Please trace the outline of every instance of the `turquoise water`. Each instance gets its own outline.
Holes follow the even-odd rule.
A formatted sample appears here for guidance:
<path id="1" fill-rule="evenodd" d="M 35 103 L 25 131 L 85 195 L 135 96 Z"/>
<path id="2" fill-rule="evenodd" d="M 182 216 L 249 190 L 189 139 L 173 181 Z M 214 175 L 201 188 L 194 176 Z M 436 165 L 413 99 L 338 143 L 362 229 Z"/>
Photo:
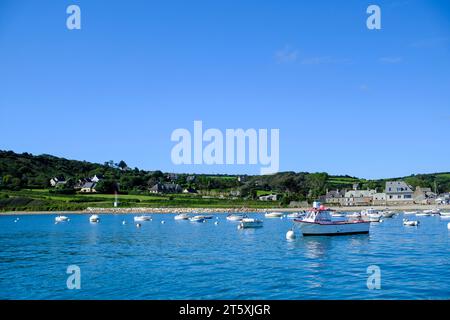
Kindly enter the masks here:
<path id="1" fill-rule="evenodd" d="M 413 218 L 421 221 L 420 227 L 403 227 L 401 215 L 371 226 L 370 234 L 332 237 L 303 237 L 297 233 L 296 241 L 286 241 L 285 236 L 293 221 L 285 219 L 266 219 L 255 213 L 264 220 L 264 228 L 238 231 L 236 222 L 227 222 L 224 215 L 217 215 L 205 224 L 173 220 L 174 215 L 153 215 L 153 221 L 143 222 L 141 228 L 136 228 L 131 215 L 102 215 L 100 224 L 90 224 L 86 215 L 70 215 L 71 222 L 54 224 L 54 215 L 20 216 L 19 222 L 13 222 L 18 216 L 0 216 L 0 299 L 450 299 L 450 233 L 446 226 L 450 221 L 437 216 Z M 69 290 L 66 285 L 68 265 L 78 265 L 81 270 L 81 290 Z M 367 268 L 371 264 L 381 268 L 381 289 L 372 291 L 367 288 Z M 220 224 L 214 225 L 217 216 Z"/>

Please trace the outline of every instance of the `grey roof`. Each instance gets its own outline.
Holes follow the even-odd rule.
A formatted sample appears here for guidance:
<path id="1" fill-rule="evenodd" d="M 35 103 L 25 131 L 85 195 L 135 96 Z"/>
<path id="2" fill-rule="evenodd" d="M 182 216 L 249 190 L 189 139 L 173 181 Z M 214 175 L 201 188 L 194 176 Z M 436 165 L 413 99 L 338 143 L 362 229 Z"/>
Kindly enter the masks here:
<path id="1" fill-rule="evenodd" d="M 387 183 L 386 181 L 386 186 L 385 191 L 387 194 L 392 193 L 397 193 L 395 194 L 402 193 L 411 193 L 413 192 L 411 186 L 410 186 L 403 181 L 388 181 Z"/>
<path id="2" fill-rule="evenodd" d="M 86 183 L 81 187 L 84 188 L 94 188 L 96 184 L 97 183 L 92 182 L 88 182 Z"/>

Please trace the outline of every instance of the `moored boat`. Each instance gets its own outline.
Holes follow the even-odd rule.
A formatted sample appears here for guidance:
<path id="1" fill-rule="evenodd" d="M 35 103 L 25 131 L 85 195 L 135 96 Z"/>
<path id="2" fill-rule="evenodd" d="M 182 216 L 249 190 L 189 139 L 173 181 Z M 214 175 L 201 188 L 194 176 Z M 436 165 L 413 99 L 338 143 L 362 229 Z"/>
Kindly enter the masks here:
<path id="1" fill-rule="evenodd" d="M 268 213 L 265 213 L 265 217 L 268 218 L 279 218 L 283 217 L 283 213 L 281 212 L 272 212 Z"/>
<path id="2" fill-rule="evenodd" d="M 245 218 L 243 219 L 242 219 L 239 225 L 240 228 L 258 228 L 263 227 L 263 221 L 258 219 L 250 218 Z"/>
<path id="3" fill-rule="evenodd" d="M 407 215 L 414 215 L 418 213 L 418 211 L 404 211 L 404 214 Z"/>
<path id="4" fill-rule="evenodd" d="M 394 211 L 385 211 L 381 213 L 382 217 L 387 218 L 391 218 L 397 213 Z"/>
<path id="5" fill-rule="evenodd" d="M 416 216 L 431 216 L 431 212 L 430 214 L 429 210 L 425 210 L 425 211 L 417 213 Z"/>
<path id="6" fill-rule="evenodd" d="M 305 213 L 303 212 L 297 212 L 289 214 L 286 217 L 289 219 L 299 219 L 305 216 Z"/>
<path id="7" fill-rule="evenodd" d="M 295 219 L 294 221 L 298 224 L 301 231 L 304 236 L 326 236 L 337 235 L 360 234 L 365 234 L 369 233 L 370 227 L 370 222 L 361 220 L 351 221 L 334 221 L 331 216 L 331 211 L 322 206 L 318 208 L 314 208 L 309 211 L 304 219 Z"/>
<path id="8" fill-rule="evenodd" d="M 243 214 L 240 214 L 236 213 L 234 214 L 229 214 L 226 218 L 227 220 L 232 221 L 240 221 L 245 218 L 247 218 L 247 215 Z"/>
<path id="9" fill-rule="evenodd" d="M 189 215 L 185 213 L 182 213 L 177 215 L 173 218 L 176 220 L 187 220 L 189 219 Z"/>
<path id="10" fill-rule="evenodd" d="M 440 215 L 444 217 L 450 217 L 450 211 L 448 212 L 440 212 Z"/>
<path id="11" fill-rule="evenodd" d="M 151 220 L 151 216 L 146 215 L 142 215 L 140 216 L 136 216 L 134 217 L 134 221 L 137 222 L 149 221 Z"/>
<path id="12" fill-rule="evenodd" d="M 89 217 L 89 221 L 92 223 L 98 223 L 100 220 L 99 216 L 96 214 L 94 214 Z"/>
<path id="13" fill-rule="evenodd" d="M 70 219 L 66 216 L 60 215 L 56 217 L 55 216 L 55 221 L 58 222 L 65 222 L 69 220 Z"/>
<path id="14" fill-rule="evenodd" d="M 205 222 L 205 217 L 201 215 L 195 215 L 197 216 L 190 217 L 189 220 L 191 222 Z"/>

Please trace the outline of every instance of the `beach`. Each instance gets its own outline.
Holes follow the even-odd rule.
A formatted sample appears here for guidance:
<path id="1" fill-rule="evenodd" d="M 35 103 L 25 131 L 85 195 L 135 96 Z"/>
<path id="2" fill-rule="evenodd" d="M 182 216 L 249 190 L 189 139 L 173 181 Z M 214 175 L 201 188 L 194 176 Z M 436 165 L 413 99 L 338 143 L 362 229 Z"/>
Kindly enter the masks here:
<path id="1" fill-rule="evenodd" d="M 160 207 L 156 208 L 148 207 L 131 207 L 129 208 L 88 208 L 84 210 L 76 211 L 13 211 L 0 213 L 0 215 L 28 215 L 51 214 L 94 214 L 141 214 L 145 213 L 152 214 L 192 213 L 199 214 L 220 214 L 243 213 L 255 213 L 278 212 L 292 212 L 305 211 L 310 209 L 310 207 L 284 208 L 266 208 L 262 209 L 248 208 L 180 208 Z M 365 210 L 369 209 L 393 211 L 399 212 L 406 211 L 416 211 L 429 210 L 438 208 L 442 211 L 450 210 L 450 205 L 401 205 L 397 206 L 364 206 L 342 207 L 337 207 L 331 206 L 327 208 L 339 212 L 352 212 Z"/>

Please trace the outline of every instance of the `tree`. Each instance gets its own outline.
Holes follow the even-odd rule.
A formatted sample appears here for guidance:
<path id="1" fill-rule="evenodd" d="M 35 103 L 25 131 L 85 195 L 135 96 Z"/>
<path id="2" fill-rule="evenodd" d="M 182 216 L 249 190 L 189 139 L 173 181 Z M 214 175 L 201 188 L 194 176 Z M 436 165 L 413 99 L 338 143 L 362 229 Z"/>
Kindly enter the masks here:
<path id="1" fill-rule="evenodd" d="M 126 162 L 122 160 L 118 163 L 118 167 L 122 170 L 124 170 L 128 167 L 126 163 L 124 163 Z"/>

